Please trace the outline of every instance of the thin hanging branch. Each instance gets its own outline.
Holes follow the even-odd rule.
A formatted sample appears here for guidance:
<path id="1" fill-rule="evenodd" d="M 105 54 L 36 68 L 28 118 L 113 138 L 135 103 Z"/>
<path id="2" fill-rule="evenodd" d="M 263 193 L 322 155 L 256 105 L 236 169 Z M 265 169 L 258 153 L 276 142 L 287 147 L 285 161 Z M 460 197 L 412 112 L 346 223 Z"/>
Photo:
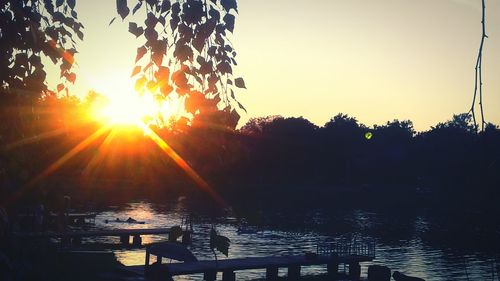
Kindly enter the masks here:
<path id="1" fill-rule="evenodd" d="M 481 0 L 482 2 L 482 22 L 481 20 L 482 28 L 482 33 L 478 55 L 476 62 L 475 69 L 475 81 L 473 98 L 471 106 L 469 112 L 472 116 L 476 132 L 478 128 L 477 121 L 475 112 L 476 100 L 479 92 L 479 103 L 481 118 L 481 131 L 484 131 L 485 124 L 486 124 L 484 116 L 483 101 L 483 92 L 482 85 L 483 87 L 482 76 L 482 66 L 483 50 L 485 39 L 488 38 L 486 31 L 485 13 L 486 14 L 485 0 Z"/>

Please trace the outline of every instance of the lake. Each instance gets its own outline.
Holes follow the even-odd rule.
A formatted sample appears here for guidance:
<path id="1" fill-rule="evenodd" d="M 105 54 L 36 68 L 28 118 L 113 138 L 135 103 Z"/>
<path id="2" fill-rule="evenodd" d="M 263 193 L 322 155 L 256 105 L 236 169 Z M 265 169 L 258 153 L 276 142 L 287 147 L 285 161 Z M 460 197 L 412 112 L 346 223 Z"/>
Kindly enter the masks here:
<path id="1" fill-rule="evenodd" d="M 218 232 L 231 240 L 228 258 L 290 254 L 302 254 L 308 251 L 315 251 L 318 244 L 328 243 L 340 237 L 347 238 L 373 238 L 376 242 L 376 258 L 374 264 L 386 265 L 392 269 L 432 281 L 451 280 L 492 280 L 495 257 L 498 253 L 498 234 L 500 230 L 497 216 L 487 221 L 481 212 L 448 210 L 435 210 L 431 208 L 390 211 L 381 209 L 377 210 L 336 208 L 297 210 L 293 208 L 277 211 L 270 210 L 241 213 L 228 208 L 193 208 L 182 198 L 178 200 L 161 204 L 144 201 L 119 204 L 105 208 L 97 214 L 95 228 L 104 229 L 129 227 L 134 228 L 151 228 L 168 227 L 181 224 L 182 219 L 189 215 L 193 221 L 193 243 L 189 249 L 200 259 L 214 259 L 213 253 L 210 251 L 208 238 L 211 227 L 215 225 Z M 118 260 L 126 265 L 137 265 L 144 264 L 144 249 L 115 251 Z M 265 271 L 237 271 L 237 280 L 250 280 L 265 277 Z M 145 225 L 130 225 L 106 223 L 105 220 L 125 219 L 129 217 L 142 221 L 146 221 Z M 325 273 L 326 269 L 322 267 L 306 267 L 301 271 L 305 274 Z M 143 236 L 143 243 L 147 243 L 166 240 L 161 236 Z M 106 243 L 113 242 L 118 243 L 118 238 L 101 238 L 93 241 Z M 201 276 L 176 277 L 176 280 L 202 280 Z M 239 232 L 243 216 L 250 231 Z M 362 274 L 366 276 L 367 262 L 362 267 Z M 218 253 L 218 258 L 225 258 L 222 254 Z M 286 274 L 285 268 L 280 274 Z M 494 273 L 495 280 L 499 277 Z"/>

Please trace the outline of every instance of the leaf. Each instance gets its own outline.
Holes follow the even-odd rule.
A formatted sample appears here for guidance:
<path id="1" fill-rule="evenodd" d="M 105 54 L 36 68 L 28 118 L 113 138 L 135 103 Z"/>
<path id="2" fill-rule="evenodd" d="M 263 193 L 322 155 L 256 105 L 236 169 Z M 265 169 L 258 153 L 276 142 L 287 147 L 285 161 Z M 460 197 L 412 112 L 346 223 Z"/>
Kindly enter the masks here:
<path id="1" fill-rule="evenodd" d="M 116 1 L 117 11 L 120 16 L 121 16 L 122 20 L 126 18 L 128 15 L 130 11 L 127 5 L 127 0 L 118 0 Z"/>
<path id="2" fill-rule="evenodd" d="M 186 61 L 187 60 L 191 60 L 193 57 L 193 52 L 191 48 L 189 46 L 185 45 L 180 45 L 178 44 L 174 52 L 174 56 L 182 62 Z"/>
<path id="3" fill-rule="evenodd" d="M 67 1 L 69 6 L 70 6 L 71 9 L 74 9 L 76 4 L 75 0 L 69 0 Z"/>
<path id="4" fill-rule="evenodd" d="M 236 77 L 235 82 L 236 87 L 241 88 L 245 88 L 246 90 L 246 86 L 244 81 L 243 78 L 237 78 Z"/>
<path id="5" fill-rule="evenodd" d="M 227 84 L 229 85 L 233 85 L 233 84 L 232 80 L 228 79 L 227 80 Z"/>
<path id="6" fill-rule="evenodd" d="M 137 53 L 135 61 L 137 63 L 147 52 L 147 50 L 145 46 L 144 46 L 137 48 Z"/>
<path id="7" fill-rule="evenodd" d="M 228 62 L 224 61 L 217 65 L 217 69 L 221 74 L 232 73 L 232 69 L 230 64 Z"/>
<path id="8" fill-rule="evenodd" d="M 226 25 L 226 29 L 233 33 L 234 29 L 235 21 L 235 16 L 229 13 L 225 15 L 223 19 Z"/>
<path id="9" fill-rule="evenodd" d="M 74 73 L 70 73 L 66 75 L 67 80 L 73 84 L 75 83 L 76 79 L 76 74 Z"/>
<path id="10" fill-rule="evenodd" d="M 142 27 L 138 27 L 136 23 L 132 22 L 130 22 L 129 25 L 129 32 L 133 34 L 137 37 L 141 36 L 144 31 Z"/>
<path id="11" fill-rule="evenodd" d="M 143 2 L 142 1 L 138 1 L 138 2 L 134 7 L 132 11 L 132 14 L 135 14 L 140 7 L 141 7 Z"/>
<path id="12" fill-rule="evenodd" d="M 179 14 L 181 10 L 180 5 L 180 3 L 176 2 L 177 3 L 172 4 L 171 8 L 173 16 L 174 15 L 179 15 Z"/>
<path id="13" fill-rule="evenodd" d="M 163 61 L 163 53 L 161 52 L 153 52 L 152 55 L 152 59 L 154 63 L 158 66 L 161 66 Z"/>
<path id="14" fill-rule="evenodd" d="M 209 14 L 211 19 L 214 19 L 217 23 L 220 19 L 220 12 L 216 9 L 212 8 L 211 10 L 210 8 Z"/>
<path id="15" fill-rule="evenodd" d="M 154 42 L 158 39 L 158 35 L 157 31 L 153 28 L 149 28 L 149 27 L 145 29 L 144 35 L 147 41 L 150 42 Z"/>
<path id="16" fill-rule="evenodd" d="M 110 21 L 108 26 L 110 26 L 116 19 L 116 17 L 115 17 Z"/>
<path id="17" fill-rule="evenodd" d="M 65 87 L 62 83 L 60 84 L 58 84 L 57 87 L 57 92 L 61 92 Z"/>
<path id="18" fill-rule="evenodd" d="M 139 92 L 144 86 L 147 81 L 145 77 L 143 76 L 140 77 L 140 78 L 136 80 L 135 85 L 134 87 L 137 92 Z"/>
<path id="19" fill-rule="evenodd" d="M 236 0 L 221 0 L 221 3 L 224 9 L 228 12 L 232 9 L 233 9 L 237 12 L 238 12 L 237 8 L 237 4 Z"/>
<path id="20" fill-rule="evenodd" d="M 60 7 L 64 2 L 64 0 L 56 0 L 56 7 Z"/>
<path id="21" fill-rule="evenodd" d="M 141 70 L 141 66 L 135 66 L 132 72 L 131 77 L 132 77 L 138 74 Z"/>
<path id="22" fill-rule="evenodd" d="M 240 109 L 244 110 L 245 112 L 246 114 L 247 112 L 247 111 L 245 107 L 239 102 L 237 102 L 238 105 Z"/>
<path id="23" fill-rule="evenodd" d="M 170 10 L 171 6 L 171 4 L 169 0 L 163 0 L 161 7 L 161 13 L 163 13 L 169 10 Z"/>

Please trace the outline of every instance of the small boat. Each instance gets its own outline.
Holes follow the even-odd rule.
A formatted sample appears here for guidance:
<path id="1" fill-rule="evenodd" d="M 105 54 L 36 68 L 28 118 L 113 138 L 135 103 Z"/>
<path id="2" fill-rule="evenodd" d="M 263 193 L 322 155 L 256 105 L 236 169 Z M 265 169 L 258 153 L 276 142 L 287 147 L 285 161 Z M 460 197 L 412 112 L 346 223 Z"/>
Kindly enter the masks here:
<path id="1" fill-rule="evenodd" d="M 114 220 L 105 220 L 105 223 L 120 223 L 137 224 L 145 224 L 145 221 L 138 221 L 130 217 L 126 220 L 121 220 L 118 218 L 117 218 Z"/>

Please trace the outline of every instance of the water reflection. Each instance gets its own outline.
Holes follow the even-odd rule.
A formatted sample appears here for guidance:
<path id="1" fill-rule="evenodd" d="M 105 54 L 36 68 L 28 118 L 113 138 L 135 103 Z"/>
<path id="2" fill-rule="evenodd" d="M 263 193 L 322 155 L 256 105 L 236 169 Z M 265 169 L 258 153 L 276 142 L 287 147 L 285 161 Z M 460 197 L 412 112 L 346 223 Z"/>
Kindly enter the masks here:
<path id="1" fill-rule="evenodd" d="M 317 245 L 332 241 L 339 236 L 350 237 L 354 235 L 361 237 L 373 237 L 377 243 L 377 257 L 373 264 L 388 265 L 392 269 L 429 280 L 467 280 L 467 275 L 470 280 L 491 280 L 493 255 L 481 249 L 469 245 L 464 249 L 446 244 L 434 243 L 430 237 L 435 237 L 436 233 L 453 234 L 447 223 L 436 226 L 436 221 L 441 221 L 440 215 L 429 213 L 428 209 L 420 212 L 395 212 L 355 210 L 333 210 L 327 211 L 313 210 L 307 213 L 296 214 L 290 213 L 270 213 L 258 220 L 261 224 L 256 232 L 244 233 L 238 232 L 238 219 L 228 210 L 204 217 L 204 211 L 189 210 L 184 199 L 167 204 L 154 204 L 147 202 L 138 202 L 111 208 L 100 213 L 96 219 L 96 228 L 106 229 L 115 228 L 163 228 L 181 224 L 183 217 L 190 213 L 194 219 L 193 245 L 189 249 L 200 259 L 214 259 L 209 247 L 208 235 L 213 223 L 216 223 L 218 232 L 232 240 L 229 252 L 229 258 L 253 256 L 301 254 L 308 251 L 315 251 Z M 145 260 L 144 249 L 115 251 L 119 261 L 126 265 L 143 265 Z M 248 280 L 265 277 L 265 271 L 238 271 L 238 280 Z M 127 219 L 129 217 L 146 222 L 142 225 L 105 223 L 106 220 Z M 165 241 L 166 237 L 160 235 L 142 236 L 143 243 Z M 325 273 L 325 268 L 320 267 L 303 268 L 303 274 Z M 118 239 L 110 238 L 95 239 L 96 242 L 118 243 Z M 201 276 L 176 277 L 176 280 L 201 280 Z M 366 263 L 363 268 L 363 274 L 366 274 Z M 227 258 L 219 253 L 218 258 Z M 473 231 L 466 235 L 474 235 Z"/>

